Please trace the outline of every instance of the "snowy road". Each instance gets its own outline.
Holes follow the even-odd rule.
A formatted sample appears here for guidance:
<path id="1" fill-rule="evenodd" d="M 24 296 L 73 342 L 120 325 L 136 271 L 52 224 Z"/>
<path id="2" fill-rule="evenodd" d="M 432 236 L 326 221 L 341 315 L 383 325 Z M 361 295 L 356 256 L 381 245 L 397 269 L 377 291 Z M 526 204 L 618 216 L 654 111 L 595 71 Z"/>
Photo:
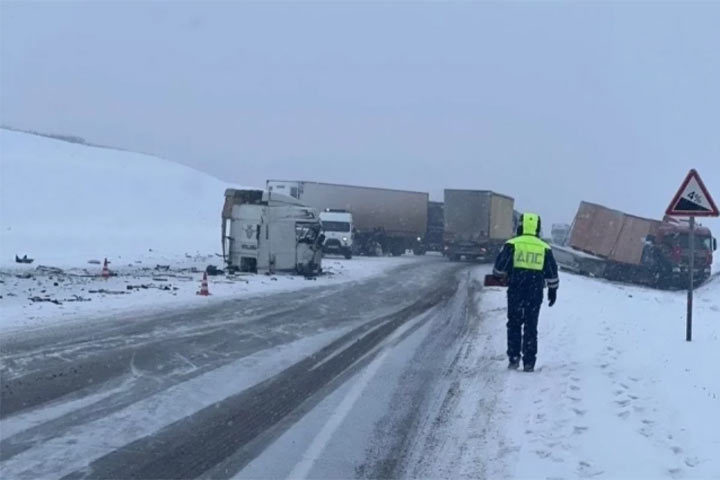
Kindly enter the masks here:
<path id="1" fill-rule="evenodd" d="M 230 462 L 233 474 L 254 458 L 290 422 L 343 383 L 347 377 L 371 361 L 392 337 L 396 342 L 437 315 L 456 293 L 462 265 L 452 265 L 439 258 L 429 257 L 421 262 L 409 262 L 385 275 L 359 282 L 215 304 L 202 309 L 109 322 L 86 323 L 82 328 L 41 330 L 26 336 L 17 334 L 3 340 L 2 425 L 1 459 L 3 473 L 18 478 L 77 476 L 159 478 L 193 477 Z"/>

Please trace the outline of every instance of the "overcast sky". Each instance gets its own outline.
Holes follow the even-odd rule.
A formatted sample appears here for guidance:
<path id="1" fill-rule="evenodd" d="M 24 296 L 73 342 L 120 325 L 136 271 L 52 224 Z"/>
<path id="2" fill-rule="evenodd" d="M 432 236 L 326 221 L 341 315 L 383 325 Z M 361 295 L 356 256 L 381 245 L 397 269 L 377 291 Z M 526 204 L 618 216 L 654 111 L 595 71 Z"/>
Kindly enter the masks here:
<path id="1" fill-rule="evenodd" d="M 154 153 L 243 185 L 263 185 L 266 178 L 303 179 L 429 191 L 434 199 L 441 199 L 443 188 L 492 189 L 515 196 L 517 209 L 538 211 L 547 221 L 570 221 L 581 199 L 594 201 L 641 215 L 659 217 L 689 168 L 697 168 L 720 201 L 720 2 L 508 3 L 314 3 L 30 2 L 13 3 L 1 1 L 1 123 L 15 127 L 80 135 L 91 141 Z"/>

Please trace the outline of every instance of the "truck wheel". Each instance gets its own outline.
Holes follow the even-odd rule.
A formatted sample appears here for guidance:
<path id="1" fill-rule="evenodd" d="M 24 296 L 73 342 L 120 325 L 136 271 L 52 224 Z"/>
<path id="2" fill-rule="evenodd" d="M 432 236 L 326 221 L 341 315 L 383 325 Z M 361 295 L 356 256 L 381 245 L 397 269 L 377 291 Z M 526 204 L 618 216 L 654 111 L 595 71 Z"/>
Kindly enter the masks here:
<path id="1" fill-rule="evenodd" d="M 419 256 L 425 255 L 426 253 L 426 251 L 424 249 L 416 248 L 413 250 L 414 255 Z"/>
<path id="2" fill-rule="evenodd" d="M 352 251 L 349 249 L 344 252 L 344 258 L 349 260 L 350 259 L 352 258 Z"/>

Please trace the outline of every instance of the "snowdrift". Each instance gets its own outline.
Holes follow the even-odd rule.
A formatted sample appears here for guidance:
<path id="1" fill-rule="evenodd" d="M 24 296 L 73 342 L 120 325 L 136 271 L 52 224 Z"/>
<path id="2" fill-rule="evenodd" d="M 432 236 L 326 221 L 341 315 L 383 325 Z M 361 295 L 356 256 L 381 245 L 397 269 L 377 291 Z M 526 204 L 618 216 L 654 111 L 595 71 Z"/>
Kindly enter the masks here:
<path id="1" fill-rule="evenodd" d="M 213 177 L 188 167 L 148 155 L 82 145 L 19 132 L 0 129 L 1 176 L 0 237 L 0 266 L 14 265 L 15 254 L 36 259 L 34 265 L 76 266 L 87 263 L 88 259 L 117 258 L 132 260 L 148 257 L 218 252 L 220 248 L 220 215 L 224 190 L 228 185 Z"/>

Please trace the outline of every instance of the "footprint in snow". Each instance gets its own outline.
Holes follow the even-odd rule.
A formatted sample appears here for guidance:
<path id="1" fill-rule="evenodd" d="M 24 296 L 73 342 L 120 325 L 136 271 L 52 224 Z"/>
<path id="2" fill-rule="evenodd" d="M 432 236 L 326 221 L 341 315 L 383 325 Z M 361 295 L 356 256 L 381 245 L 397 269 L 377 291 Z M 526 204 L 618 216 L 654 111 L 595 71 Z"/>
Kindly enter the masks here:
<path id="1" fill-rule="evenodd" d="M 574 408 L 572 409 L 575 414 L 579 416 L 583 416 L 586 414 L 586 410 L 578 409 L 579 408 Z"/>
<path id="2" fill-rule="evenodd" d="M 630 402 L 630 400 L 626 399 L 627 400 L 620 400 L 614 402 L 619 406 L 624 407 L 626 407 Z"/>
<path id="3" fill-rule="evenodd" d="M 577 435 L 581 434 L 585 432 L 590 428 L 586 426 L 574 426 L 573 429 L 573 434 Z"/>
<path id="4" fill-rule="evenodd" d="M 580 387 L 579 387 L 575 385 L 571 385 L 570 388 L 571 390 L 576 391 L 580 390 Z"/>
<path id="5" fill-rule="evenodd" d="M 683 453 L 683 451 L 681 447 L 677 446 L 673 446 L 672 448 L 671 446 L 671 450 L 674 454 L 678 455 L 682 453 Z"/>
<path id="6" fill-rule="evenodd" d="M 668 472 L 673 479 L 677 479 L 681 478 L 683 471 L 681 468 L 672 468 L 668 469 Z"/>
<path id="7" fill-rule="evenodd" d="M 689 457 L 685 459 L 685 464 L 688 466 L 692 468 L 696 467 L 700 462 L 700 460 L 696 457 Z"/>
<path id="8" fill-rule="evenodd" d="M 616 415 L 620 418 L 625 419 L 626 419 L 630 416 L 630 412 L 626 410 L 624 411 L 623 411 Z"/>

